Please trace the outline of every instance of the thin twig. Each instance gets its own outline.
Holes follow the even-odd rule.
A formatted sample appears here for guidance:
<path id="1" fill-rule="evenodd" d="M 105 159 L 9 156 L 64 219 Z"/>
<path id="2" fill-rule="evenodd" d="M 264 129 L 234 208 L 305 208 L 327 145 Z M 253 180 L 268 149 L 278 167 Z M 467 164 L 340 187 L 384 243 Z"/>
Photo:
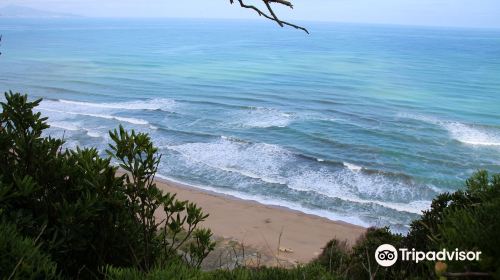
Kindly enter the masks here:
<path id="1" fill-rule="evenodd" d="M 290 1 L 282 0 L 262 0 L 269 12 L 269 14 L 267 14 L 257 7 L 253 5 L 244 4 L 243 0 L 237 0 L 241 7 L 248 9 L 254 10 L 257 14 L 275 22 L 282 27 L 287 26 L 293 27 L 293 28 L 305 31 L 309 35 L 309 31 L 305 28 L 301 26 L 288 22 L 282 20 L 278 18 L 271 6 L 270 3 L 275 3 L 283 5 L 293 9 L 293 5 Z M 230 0 L 230 4 L 234 4 L 235 0 Z"/>

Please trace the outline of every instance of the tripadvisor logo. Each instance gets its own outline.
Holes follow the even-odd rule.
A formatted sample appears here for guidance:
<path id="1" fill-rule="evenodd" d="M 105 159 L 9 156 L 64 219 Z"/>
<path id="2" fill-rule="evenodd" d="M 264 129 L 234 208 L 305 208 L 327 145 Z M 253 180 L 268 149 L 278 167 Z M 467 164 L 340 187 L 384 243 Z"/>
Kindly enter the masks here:
<path id="1" fill-rule="evenodd" d="M 389 244 L 384 244 L 379 246 L 375 252 L 375 258 L 378 264 L 384 267 L 389 267 L 395 264 L 398 258 L 398 253 L 395 247 Z"/>
<path id="2" fill-rule="evenodd" d="M 414 249 L 410 250 L 406 248 L 399 248 L 399 251 L 393 246 L 389 244 L 383 244 L 378 247 L 375 252 L 375 259 L 380 266 L 389 267 L 395 264 L 399 258 L 402 261 L 412 261 L 416 263 L 423 261 L 479 261 L 481 253 L 480 251 L 475 252 L 471 251 L 459 251 L 459 249 L 451 250 L 444 249 L 439 251 L 427 251 L 429 252 L 417 251 Z"/>

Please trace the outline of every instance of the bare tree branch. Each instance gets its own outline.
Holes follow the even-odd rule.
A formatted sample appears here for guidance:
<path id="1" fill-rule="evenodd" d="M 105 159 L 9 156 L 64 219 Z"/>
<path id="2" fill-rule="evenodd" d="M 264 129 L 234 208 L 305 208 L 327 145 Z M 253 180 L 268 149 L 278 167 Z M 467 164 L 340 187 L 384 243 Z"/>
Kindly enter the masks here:
<path id="1" fill-rule="evenodd" d="M 271 3 L 281 4 L 290 8 L 293 9 L 293 6 L 291 2 L 287 0 L 261 0 L 265 5 L 269 13 L 264 12 L 256 6 L 252 5 L 245 4 L 242 0 L 230 0 L 231 5 L 236 1 L 238 1 L 241 7 L 253 10 L 259 15 L 276 22 L 278 24 L 282 27 L 289 26 L 297 29 L 302 30 L 309 34 L 309 31 L 305 28 L 282 20 L 278 18 L 271 6 Z"/>

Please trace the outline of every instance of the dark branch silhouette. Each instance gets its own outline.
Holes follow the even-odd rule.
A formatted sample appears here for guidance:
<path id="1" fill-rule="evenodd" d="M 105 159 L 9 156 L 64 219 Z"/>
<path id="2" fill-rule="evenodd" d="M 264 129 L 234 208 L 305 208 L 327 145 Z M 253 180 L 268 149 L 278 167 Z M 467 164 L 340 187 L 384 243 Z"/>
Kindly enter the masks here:
<path id="1" fill-rule="evenodd" d="M 287 0 L 262 0 L 266 7 L 268 11 L 268 13 L 265 12 L 253 5 L 244 4 L 243 0 L 230 0 L 231 5 L 236 1 L 240 4 L 241 7 L 253 10 L 259 15 L 276 22 L 282 27 L 289 26 L 297 29 L 302 30 L 309 34 L 309 31 L 305 28 L 282 20 L 278 18 L 271 6 L 271 3 L 281 4 L 290 8 L 293 9 L 293 6 L 291 2 Z"/>

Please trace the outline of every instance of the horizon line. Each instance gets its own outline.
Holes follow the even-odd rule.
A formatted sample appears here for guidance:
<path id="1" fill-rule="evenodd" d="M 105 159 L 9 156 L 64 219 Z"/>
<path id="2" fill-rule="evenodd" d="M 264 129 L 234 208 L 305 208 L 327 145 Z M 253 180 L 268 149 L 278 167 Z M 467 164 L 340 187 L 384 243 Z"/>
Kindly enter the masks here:
<path id="1" fill-rule="evenodd" d="M 98 19 L 121 20 L 145 20 L 149 19 L 154 20 L 180 20 L 184 19 L 189 20 L 209 20 L 232 21 L 242 21 L 265 22 L 266 19 L 258 18 L 216 17 L 186 17 L 164 16 L 95 16 L 75 15 L 75 14 L 68 16 L 46 16 L 48 17 L 40 16 L 6 16 L 0 14 L 0 19 L 14 19 L 47 20 L 70 19 L 78 20 L 79 19 Z M 475 26 L 453 25 L 412 24 L 398 23 L 367 22 L 348 21 L 312 20 L 296 19 L 295 22 L 307 23 L 334 24 L 361 25 L 389 26 L 400 27 L 413 27 L 420 28 L 443 29 L 461 29 L 500 30 L 500 26 Z M 271 25 L 274 22 L 270 22 Z"/>

